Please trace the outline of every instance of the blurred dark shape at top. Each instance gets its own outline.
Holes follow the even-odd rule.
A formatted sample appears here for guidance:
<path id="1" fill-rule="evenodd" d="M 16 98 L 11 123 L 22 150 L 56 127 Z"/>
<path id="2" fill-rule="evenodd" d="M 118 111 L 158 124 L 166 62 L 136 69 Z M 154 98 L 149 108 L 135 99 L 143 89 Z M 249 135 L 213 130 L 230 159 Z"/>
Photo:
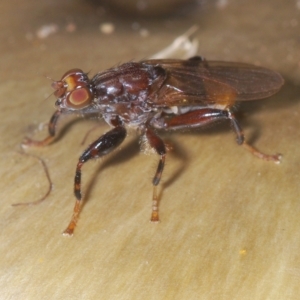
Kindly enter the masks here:
<path id="1" fill-rule="evenodd" d="M 184 14 L 191 10 L 196 4 L 197 6 L 197 1 L 193 0 L 124 0 L 90 0 L 94 3 L 106 6 L 110 12 L 115 13 L 124 17 L 133 17 L 131 16 L 140 17 L 147 17 L 151 18 L 159 17 L 163 17 L 168 15 L 179 14 L 179 15 Z"/>

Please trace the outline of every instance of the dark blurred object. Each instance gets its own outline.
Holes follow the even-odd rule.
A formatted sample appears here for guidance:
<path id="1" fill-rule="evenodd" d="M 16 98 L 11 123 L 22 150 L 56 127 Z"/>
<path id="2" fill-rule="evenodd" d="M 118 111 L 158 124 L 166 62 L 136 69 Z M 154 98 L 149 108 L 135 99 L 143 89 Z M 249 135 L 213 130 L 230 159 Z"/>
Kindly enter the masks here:
<path id="1" fill-rule="evenodd" d="M 127 1 L 121 0 L 93 0 L 93 2 L 103 4 L 112 10 L 116 12 L 125 16 L 136 16 L 151 17 L 162 16 L 180 12 L 185 11 L 191 8 L 192 4 L 196 5 L 196 0 L 125 0 Z"/>

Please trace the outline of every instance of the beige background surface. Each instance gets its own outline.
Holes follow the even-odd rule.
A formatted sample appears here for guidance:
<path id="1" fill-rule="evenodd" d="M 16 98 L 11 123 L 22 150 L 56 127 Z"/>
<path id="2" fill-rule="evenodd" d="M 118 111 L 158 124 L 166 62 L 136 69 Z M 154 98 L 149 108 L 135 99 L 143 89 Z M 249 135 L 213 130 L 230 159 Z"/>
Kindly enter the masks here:
<path id="1" fill-rule="evenodd" d="M 191 15 L 153 20 L 139 20 L 140 27 L 149 30 L 148 37 L 142 37 L 138 31 L 132 28 L 135 18 L 124 20 L 94 8 L 91 4 L 77 1 L 25 1 L 15 0 L 0 4 L 0 50 L 1 194 L 0 281 L 1 299 L 299 299 L 300 291 L 300 150 L 300 9 L 296 1 L 264 0 L 230 1 L 224 9 L 217 8 L 216 2 L 208 2 L 194 10 Z M 281 72 L 287 82 L 280 93 L 270 99 L 242 104 L 240 118 L 248 140 L 263 151 L 270 153 L 280 152 L 285 156 L 281 165 L 260 161 L 236 145 L 234 136 L 227 123 L 202 131 L 163 135 L 175 148 L 168 157 L 161 192 L 161 222 L 157 225 L 149 223 L 152 190 L 151 181 L 158 158 L 140 154 L 137 136 L 132 132 L 120 149 L 106 159 L 86 164 L 83 169 L 83 188 L 87 202 L 83 209 L 75 235 L 70 239 L 61 235 L 70 219 L 75 199 L 72 192 L 75 167 L 79 156 L 86 146 L 79 145 L 83 136 L 97 121 L 65 119 L 59 124 L 60 134 L 58 140 L 47 148 L 27 150 L 46 161 L 54 186 L 52 193 L 41 205 L 30 207 L 11 207 L 12 203 L 36 200 L 47 191 L 47 182 L 41 166 L 36 159 L 18 154 L 19 145 L 25 135 L 43 137 L 47 131 L 37 132 L 38 125 L 49 120 L 54 108 L 54 97 L 43 100 L 52 92 L 49 81 L 43 75 L 58 79 L 70 68 L 79 67 L 93 74 L 120 62 L 144 58 L 165 47 L 193 24 L 198 24 L 199 53 L 209 59 L 245 62 L 259 64 Z M 42 25 L 57 24 L 61 30 L 44 40 L 36 38 L 35 33 Z M 115 32 L 109 36 L 99 32 L 99 24 L 108 21 L 115 23 Z M 101 122 L 100 127 L 89 136 L 87 144 L 107 130 L 108 126 Z M 75 33 L 67 33 L 64 28 L 71 21 L 78 25 Z"/>

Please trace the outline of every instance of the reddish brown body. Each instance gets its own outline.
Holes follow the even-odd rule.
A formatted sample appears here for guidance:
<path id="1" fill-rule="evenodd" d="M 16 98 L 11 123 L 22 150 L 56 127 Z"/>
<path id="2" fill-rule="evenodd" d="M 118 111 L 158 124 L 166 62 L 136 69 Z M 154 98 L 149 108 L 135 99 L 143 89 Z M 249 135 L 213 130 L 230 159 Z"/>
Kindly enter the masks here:
<path id="1" fill-rule="evenodd" d="M 49 124 L 49 136 L 42 141 L 35 141 L 28 139 L 23 144 L 27 146 L 35 145 L 40 146 L 49 144 L 55 136 L 55 127 L 60 115 L 66 113 L 78 113 L 82 114 L 99 113 L 112 128 L 88 147 L 80 157 L 76 169 L 74 191 L 77 199 L 72 220 L 64 233 L 71 235 L 76 225 L 82 202 L 81 189 L 81 168 L 86 161 L 108 154 L 122 143 L 126 136 L 126 127 L 137 128 L 143 137 L 160 157 L 159 163 L 153 181 L 153 205 L 151 221 L 158 221 L 158 200 L 156 192 L 156 187 L 160 181 L 164 166 L 166 154 L 166 147 L 161 138 L 157 135 L 156 130 L 174 130 L 184 128 L 200 127 L 218 120 L 229 119 L 236 134 L 238 144 L 242 145 L 259 158 L 279 162 L 281 155 L 267 155 L 260 152 L 245 142 L 243 133 L 231 109 L 235 102 L 262 99 L 270 96 L 277 92 L 284 82 L 280 74 L 264 68 L 239 63 L 213 62 L 206 61 L 199 57 L 195 57 L 188 60 L 148 60 L 140 62 L 130 62 L 97 74 L 91 80 L 81 69 L 73 69 L 64 74 L 61 80 L 55 82 L 51 85 L 55 90 L 57 110 L 52 117 Z"/>

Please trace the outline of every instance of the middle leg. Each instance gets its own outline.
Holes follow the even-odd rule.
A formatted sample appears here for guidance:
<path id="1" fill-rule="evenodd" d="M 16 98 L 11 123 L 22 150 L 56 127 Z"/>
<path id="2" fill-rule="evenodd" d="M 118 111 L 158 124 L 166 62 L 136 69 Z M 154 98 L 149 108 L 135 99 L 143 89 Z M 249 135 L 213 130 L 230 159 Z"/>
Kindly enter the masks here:
<path id="1" fill-rule="evenodd" d="M 156 172 L 152 181 L 153 187 L 153 198 L 152 207 L 151 222 L 158 222 L 159 220 L 159 215 L 158 211 L 159 201 L 157 193 L 157 187 L 161 179 L 161 178 L 165 163 L 166 151 L 166 147 L 163 141 L 160 137 L 156 135 L 154 131 L 148 128 L 146 128 L 145 135 L 151 147 L 154 148 L 157 154 L 160 155 L 160 159 L 157 168 Z"/>

